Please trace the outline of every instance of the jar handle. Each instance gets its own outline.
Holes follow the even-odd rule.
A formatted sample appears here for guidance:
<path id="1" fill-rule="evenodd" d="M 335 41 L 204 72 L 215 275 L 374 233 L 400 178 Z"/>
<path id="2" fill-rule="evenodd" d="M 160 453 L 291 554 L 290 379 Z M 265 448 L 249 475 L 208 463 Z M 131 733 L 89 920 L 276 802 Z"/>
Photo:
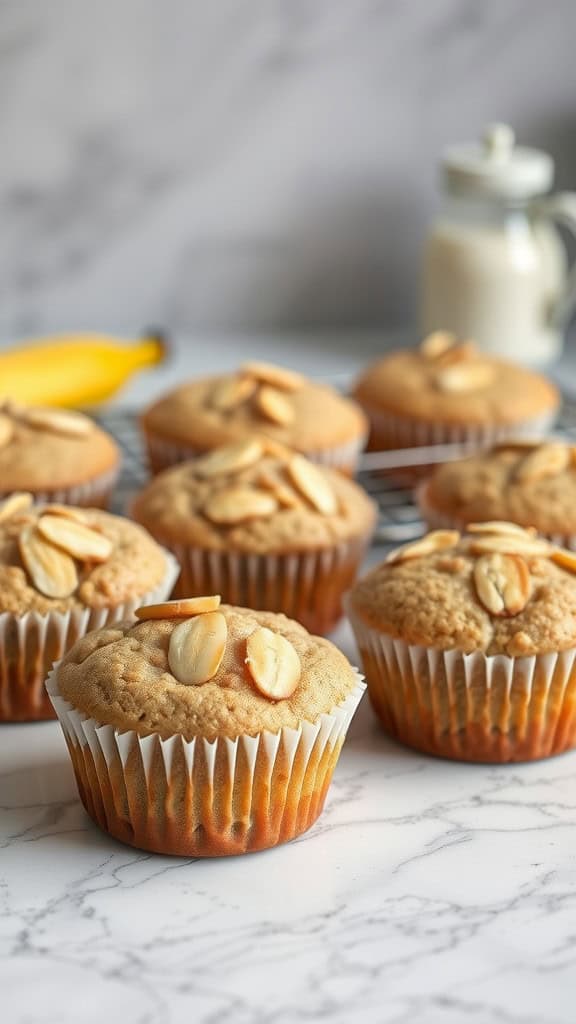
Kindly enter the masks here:
<path id="1" fill-rule="evenodd" d="M 576 238 L 576 192 L 562 192 L 540 199 L 534 203 L 535 212 L 558 223 L 565 228 Z M 550 324 L 557 329 L 562 330 L 566 327 L 576 308 L 576 260 L 569 270 L 564 289 L 550 311 Z"/>

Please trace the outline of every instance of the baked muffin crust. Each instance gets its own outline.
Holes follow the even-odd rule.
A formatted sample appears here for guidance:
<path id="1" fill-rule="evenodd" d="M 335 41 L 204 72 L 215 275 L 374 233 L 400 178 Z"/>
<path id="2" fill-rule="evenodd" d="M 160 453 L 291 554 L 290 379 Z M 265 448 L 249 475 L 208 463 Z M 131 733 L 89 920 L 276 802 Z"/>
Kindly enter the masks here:
<path id="1" fill-rule="evenodd" d="M 357 685 L 358 677 L 344 656 L 327 640 L 311 635 L 300 625 L 283 615 L 221 605 L 218 610 L 226 619 L 228 633 L 224 657 L 214 677 L 200 685 L 184 685 L 172 675 L 167 661 L 171 633 L 182 623 L 182 619 L 148 620 L 137 623 L 121 623 L 89 634 L 79 640 L 65 657 L 58 669 L 59 693 L 80 711 L 104 724 L 110 724 L 121 730 L 134 729 L 141 735 L 159 733 L 163 738 L 180 733 L 187 739 L 200 735 L 209 739 L 224 736 L 233 738 L 240 734 L 254 735 L 263 730 L 276 732 L 283 726 L 297 728 L 302 719 L 312 722 L 345 699 Z M 246 641 L 259 626 L 264 626 L 285 637 L 297 652 L 301 665 L 300 681 L 290 698 L 274 702 L 257 691 L 246 662 Z"/>

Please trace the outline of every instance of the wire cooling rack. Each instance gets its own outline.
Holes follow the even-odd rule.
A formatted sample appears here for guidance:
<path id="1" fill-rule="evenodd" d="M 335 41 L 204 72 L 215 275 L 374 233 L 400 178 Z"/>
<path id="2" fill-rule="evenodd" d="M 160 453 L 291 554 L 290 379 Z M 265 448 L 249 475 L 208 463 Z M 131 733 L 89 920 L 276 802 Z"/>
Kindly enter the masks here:
<path id="1" fill-rule="evenodd" d="M 461 456 L 463 452 L 459 446 L 450 445 L 395 453 L 367 453 L 361 460 L 358 480 L 378 504 L 379 514 L 375 542 L 380 545 L 401 543 L 421 535 L 425 530 L 413 497 L 415 478 L 413 472 L 414 467 L 420 468 Z M 125 513 L 131 498 L 146 482 L 149 476 L 146 459 L 135 415 L 130 411 L 119 408 L 107 410 L 96 417 L 103 428 L 115 437 L 122 452 L 122 471 L 112 504 L 112 511 Z M 555 434 L 576 443 L 576 400 L 565 398 Z M 394 469 L 389 468 L 391 461 L 395 463 Z"/>

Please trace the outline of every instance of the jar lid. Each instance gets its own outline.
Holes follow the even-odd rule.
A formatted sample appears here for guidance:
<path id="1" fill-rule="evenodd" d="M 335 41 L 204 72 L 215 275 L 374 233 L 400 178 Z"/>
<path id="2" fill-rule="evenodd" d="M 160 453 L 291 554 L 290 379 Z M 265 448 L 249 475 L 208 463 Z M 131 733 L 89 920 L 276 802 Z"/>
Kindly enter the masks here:
<path id="1" fill-rule="evenodd" d="M 515 145 L 514 131 L 506 124 L 496 123 L 488 126 L 480 143 L 461 144 L 449 147 L 443 154 L 442 165 L 444 182 L 450 192 L 461 194 L 472 194 L 506 198 L 527 198 L 547 192 L 553 183 L 554 165 L 552 158 L 544 151 Z"/>

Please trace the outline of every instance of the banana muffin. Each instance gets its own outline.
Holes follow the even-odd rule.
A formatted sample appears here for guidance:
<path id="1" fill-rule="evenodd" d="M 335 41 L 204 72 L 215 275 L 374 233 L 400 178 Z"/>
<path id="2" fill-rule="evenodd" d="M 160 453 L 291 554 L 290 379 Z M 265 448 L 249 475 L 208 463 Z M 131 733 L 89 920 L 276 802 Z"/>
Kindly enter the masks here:
<path id="1" fill-rule="evenodd" d="M 214 856 L 242 853 L 274 846 L 306 831 L 320 814 L 345 735 L 364 688 L 360 677 L 330 641 L 309 635 L 301 625 L 280 615 L 221 605 L 217 595 L 145 607 L 136 611 L 139 623 L 117 623 L 84 637 L 72 648 L 48 680 L 47 687 L 64 730 L 82 800 L 89 814 L 101 828 L 125 843 L 156 852 L 189 856 Z"/>
<path id="2" fill-rule="evenodd" d="M 459 443 L 485 446 L 511 435 L 543 435 L 554 422 L 560 405 L 560 396 L 555 386 L 543 376 L 517 365 L 479 352 L 471 341 L 460 342 L 452 335 L 437 331 L 425 339 L 419 348 L 393 352 L 367 368 L 353 387 L 353 395 L 365 411 L 370 421 L 369 449 L 379 450 L 445 443 Z"/>
<path id="3" fill-rule="evenodd" d="M 174 560 L 140 527 L 129 521 L 99 510 L 51 504 L 33 506 L 29 493 L 15 493 L 0 505 L 0 721 L 24 721 L 54 717 L 43 686 L 49 667 L 84 633 L 119 617 L 129 617 L 142 600 L 163 599 L 170 593 L 177 571 Z"/>
<path id="4" fill-rule="evenodd" d="M 305 454 L 310 460 L 353 475 L 367 436 L 367 421 L 357 405 L 328 386 L 316 383 L 293 371 L 270 364 L 253 362 L 245 364 L 235 373 L 190 381 L 163 397 L 143 413 L 141 423 L 153 472 L 254 434 L 265 436 Z"/>
<path id="5" fill-rule="evenodd" d="M 465 527 L 468 522 L 507 520 L 535 529 L 561 545 L 572 549 L 576 548 L 576 448 L 563 441 L 552 440 L 541 442 L 504 442 L 486 452 L 440 466 L 417 490 L 417 499 L 423 516 L 430 527 L 444 526 Z"/>
<path id="6" fill-rule="evenodd" d="M 32 493 L 36 501 L 48 501 L 81 506 L 106 507 L 119 472 L 120 464 L 120 451 L 111 436 L 101 429 L 87 416 L 75 411 L 22 405 L 6 398 L 0 405 L 0 500 L 15 491 L 26 491 Z"/>
<path id="7" fill-rule="evenodd" d="M 131 514 L 163 545 L 174 553 L 182 569 L 175 596 L 189 596 L 218 591 L 226 602 L 285 613 L 299 620 L 313 632 L 325 633 L 333 627 L 341 615 L 341 596 L 353 581 L 375 526 L 375 506 L 359 486 L 336 471 L 310 463 L 305 457 L 268 441 L 254 437 L 214 451 L 198 459 L 167 470 L 155 477 L 135 499 Z"/>
<path id="8" fill-rule="evenodd" d="M 576 745 L 576 555 L 511 523 L 472 523 L 463 537 L 456 531 L 436 531 L 391 553 L 386 560 L 355 585 L 349 597 L 348 611 L 361 654 L 372 704 L 387 731 L 407 744 L 436 755 L 469 761 L 503 762 L 535 759 L 562 752 Z"/>

